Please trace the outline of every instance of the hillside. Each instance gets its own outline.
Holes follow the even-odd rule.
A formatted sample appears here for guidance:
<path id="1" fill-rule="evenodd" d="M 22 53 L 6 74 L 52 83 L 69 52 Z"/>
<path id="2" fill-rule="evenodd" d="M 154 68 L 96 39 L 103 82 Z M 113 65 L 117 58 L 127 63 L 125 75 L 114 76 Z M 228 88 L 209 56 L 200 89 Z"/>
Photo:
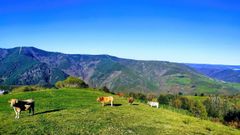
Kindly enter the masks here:
<path id="1" fill-rule="evenodd" d="M 99 91 L 88 89 L 62 89 L 60 90 L 48 90 L 32 92 L 18 93 L 0 96 L 0 134 L 29 134 L 27 135 L 36 134 L 109 134 L 113 135 L 128 134 L 167 134 L 172 135 L 179 134 L 177 135 L 194 134 L 207 134 L 236 135 L 240 134 L 239 130 L 228 127 L 221 124 L 199 119 L 179 113 L 173 112 L 169 110 L 161 108 L 160 109 L 152 108 L 143 103 L 135 102 L 135 105 L 128 105 L 126 99 L 114 96 L 115 100 L 114 107 L 107 106 L 103 107 L 95 101 L 98 96 L 109 95 Z M 14 119 L 14 112 L 7 101 L 12 98 L 18 98 L 22 99 L 29 98 L 34 98 L 36 102 L 36 115 L 32 116 L 28 116 L 26 111 L 22 113 L 19 120 Z"/>
<path id="2" fill-rule="evenodd" d="M 189 66 L 193 68 L 200 73 L 201 73 L 212 78 L 220 80 L 227 82 L 240 83 L 240 66 L 236 66 L 220 65 L 216 65 L 200 64 L 186 64 Z"/>
<path id="3" fill-rule="evenodd" d="M 184 64 L 161 61 L 142 61 L 119 58 L 107 55 L 91 55 L 69 54 L 65 54 L 45 51 L 32 47 L 24 47 L 22 48 L 0 49 L 0 85 L 29 85 L 33 84 L 48 85 L 54 85 L 55 82 L 64 79 L 68 76 L 75 76 L 81 78 L 92 87 L 100 87 L 107 86 L 110 90 L 115 92 L 119 91 L 124 92 L 138 92 L 147 93 L 151 92 L 159 94 L 160 93 L 177 93 L 181 92 L 185 94 L 204 93 L 215 93 L 232 94 L 240 92 L 240 84 L 223 83 L 209 78 L 197 72 Z"/>

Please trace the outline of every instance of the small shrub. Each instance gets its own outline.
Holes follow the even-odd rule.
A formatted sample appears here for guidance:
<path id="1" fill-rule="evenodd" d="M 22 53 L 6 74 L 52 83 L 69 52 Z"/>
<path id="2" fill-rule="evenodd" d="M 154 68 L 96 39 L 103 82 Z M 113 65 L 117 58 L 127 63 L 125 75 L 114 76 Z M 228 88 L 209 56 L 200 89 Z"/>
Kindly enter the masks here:
<path id="1" fill-rule="evenodd" d="M 183 123 L 188 125 L 189 124 L 192 122 L 188 119 L 184 119 L 186 120 L 183 120 Z"/>
<path id="2" fill-rule="evenodd" d="M 190 110 L 191 112 L 195 117 L 206 118 L 208 114 L 207 113 L 205 106 L 199 101 L 195 101 L 193 104 L 193 106 L 191 106 Z"/>
<path id="3" fill-rule="evenodd" d="M 158 102 L 161 104 L 170 105 L 172 101 L 173 98 L 174 100 L 174 95 L 169 94 L 165 95 L 163 95 L 161 94 L 158 98 Z"/>
<path id="4" fill-rule="evenodd" d="M 107 93 L 111 93 L 109 89 L 105 86 L 102 88 L 101 89 L 101 90 Z"/>
<path id="5" fill-rule="evenodd" d="M 240 128 L 240 110 L 236 111 L 238 110 L 233 110 L 229 111 L 224 117 L 224 120 L 227 124 L 235 127 Z"/>
<path id="6" fill-rule="evenodd" d="M 145 102 L 147 99 L 145 94 L 141 93 L 137 93 L 136 97 L 137 96 L 136 98 L 140 100 L 141 102 Z"/>
<path id="7" fill-rule="evenodd" d="M 180 97 L 181 103 L 182 103 L 181 106 L 182 109 L 189 110 L 190 111 L 193 106 L 193 100 L 190 99 L 186 97 Z"/>
<path id="8" fill-rule="evenodd" d="M 223 102 L 221 98 L 217 96 L 213 96 L 208 98 L 203 102 L 206 108 L 206 110 L 208 114 L 209 117 L 217 118 L 221 118 L 223 114 Z"/>
<path id="9" fill-rule="evenodd" d="M 82 80 L 78 78 L 74 77 L 70 77 L 72 76 L 68 77 L 66 80 L 62 81 L 59 81 L 55 83 L 55 87 L 60 88 L 65 88 L 63 87 L 68 88 L 88 88 L 88 85 Z"/>
<path id="10" fill-rule="evenodd" d="M 184 94 L 181 92 L 178 93 L 179 97 L 180 96 Z"/>
<path id="11" fill-rule="evenodd" d="M 15 88 L 11 91 L 14 93 L 21 92 L 25 92 L 36 91 L 40 90 L 45 89 L 45 88 L 38 86 L 21 86 L 16 88 Z"/>
<path id="12" fill-rule="evenodd" d="M 176 108 L 181 108 L 182 104 L 181 100 L 178 98 L 174 99 L 172 102 L 172 106 Z"/>
<path id="13" fill-rule="evenodd" d="M 135 99 L 141 100 L 139 101 L 141 102 L 146 102 L 147 100 L 147 99 L 146 95 L 142 93 L 137 93 L 131 92 L 127 95 L 134 98 Z"/>
<path id="14" fill-rule="evenodd" d="M 146 99 L 149 101 L 154 101 L 152 100 L 156 99 L 156 95 L 151 93 L 149 95 L 148 93 Z"/>
<path id="15" fill-rule="evenodd" d="M 57 83 L 56 81 L 55 87 L 58 88 L 63 88 L 64 86 L 64 85 L 63 81 L 58 81 Z"/>

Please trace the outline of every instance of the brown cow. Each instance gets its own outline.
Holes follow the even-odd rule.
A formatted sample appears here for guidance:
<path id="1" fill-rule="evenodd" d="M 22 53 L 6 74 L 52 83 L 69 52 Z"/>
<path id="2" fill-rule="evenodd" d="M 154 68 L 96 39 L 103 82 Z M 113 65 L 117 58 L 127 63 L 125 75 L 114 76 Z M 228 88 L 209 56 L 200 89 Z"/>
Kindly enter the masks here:
<path id="1" fill-rule="evenodd" d="M 131 98 L 128 98 L 128 103 L 131 104 L 134 102 L 134 98 L 133 97 L 129 97 Z"/>
<path id="2" fill-rule="evenodd" d="M 34 114 L 34 100 L 32 99 L 24 100 L 12 99 L 9 101 L 11 108 L 12 106 L 14 110 L 16 115 L 15 118 L 18 119 L 19 119 L 19 116 L 22 110 L 23 111 L 29 110 L 29 113 L 33 112 L 32 113 L 33 116 Z"/>
<path id="3" fill-rule="evenodd" d="M 117 93 L 116 95 L 120 96 L 118 97 L 123 97 L 124 95 L 124 93 Z"/>
<path id="4" fill-rule="evenodd" d="M 113 97 L 111 96 L 107 97 L 99 97 L 98 96 L 97 101 L 102 103 L 102 105 L 103 107 L 105 102 L 106 103 L 111 102 L 111 106 L 113 106 Z"/>

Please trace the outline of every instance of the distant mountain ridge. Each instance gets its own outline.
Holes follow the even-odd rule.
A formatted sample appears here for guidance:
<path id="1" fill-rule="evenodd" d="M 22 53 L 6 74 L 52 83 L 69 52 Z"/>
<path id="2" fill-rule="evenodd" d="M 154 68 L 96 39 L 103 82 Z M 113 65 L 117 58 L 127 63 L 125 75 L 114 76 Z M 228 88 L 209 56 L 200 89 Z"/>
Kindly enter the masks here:
<path id="1" fill-rule="evenodd" d="M 113 91 L 131 92 L 156 93 L 178 93 L 180 92 L 188 94 L 199 93 L 218 93 L 231 94 L 239 92 L 240 88 L 240 85 L 234 84 L 223 83 L 219 81 L 213 80 L 197 72 L 192 68 L 184 64 L 161 61 L 142 61 L 118 58 L 113 56 L 105 55 L 90 55 L 70 54 L 66 54 L 55 52 L 49 52 L 32 47 L 23 47 L 21 48 L 18 47 L 10 49 L 0 49 L 0 85 L 29 85 L 33 84 L 46 85 L 53 85 L 57 81 L 65 79 L 68 76 L 73 76 L 80 77 L 92 87 L 101 87 L 106 86 Z"/>
<path id="2" fill-rule="evenodd" d="M 221 80 L 227 82 L 231 82 L 240 83 L 240 66 L 236 66 L 222 65 L 217 65 L 201 64 L 186 64 L 189 66 L 193 68 L 200 73 L 201 73 L 215 79 Z"/>

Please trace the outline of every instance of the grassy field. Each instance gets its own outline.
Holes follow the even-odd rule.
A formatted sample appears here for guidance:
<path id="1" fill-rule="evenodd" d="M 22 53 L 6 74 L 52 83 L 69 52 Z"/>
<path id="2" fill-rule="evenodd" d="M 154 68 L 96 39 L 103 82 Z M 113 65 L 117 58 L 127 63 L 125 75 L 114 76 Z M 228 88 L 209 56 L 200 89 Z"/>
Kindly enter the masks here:
<path id="1" fill-rule="evenodd" d="M 29 135 L 34 134 L 85 134 L 109 134 L 113 135 L 130 134 L 141 134 L 145 135 L 150 134 L 157 134 L 186 135 L 197 134 L 201 135 L 203 134 L 210 135 L 208 134 L 231 135 L 240 135 L 240 130 L 228 127 L 221 124 L 203 120 L 171 111 L 163 108 L 158 109 L 149 107 L 146 104 L 135 102 L 135 105 L 128 105 L 126 99 L 115 96 L 114 107 L 107 106 L 103 107 L 95 101 L 98 96 L 107 96 L 108 94 L 102 92 L 89 89 L 62 89 L 60 90 L 49 90 L 30 92 L 9 94 L 9 95 L 0 96 L 0 134 L 25 134 Z M 34 98 L 36 102 L 36 115 L 29 117 L 27 112 L 23 112 L 20 117 L 20 119 L 14 119 L 15 115 L 13 110 L 7 101 L 12 98 L 20 98 L 18 99 Z"/>

